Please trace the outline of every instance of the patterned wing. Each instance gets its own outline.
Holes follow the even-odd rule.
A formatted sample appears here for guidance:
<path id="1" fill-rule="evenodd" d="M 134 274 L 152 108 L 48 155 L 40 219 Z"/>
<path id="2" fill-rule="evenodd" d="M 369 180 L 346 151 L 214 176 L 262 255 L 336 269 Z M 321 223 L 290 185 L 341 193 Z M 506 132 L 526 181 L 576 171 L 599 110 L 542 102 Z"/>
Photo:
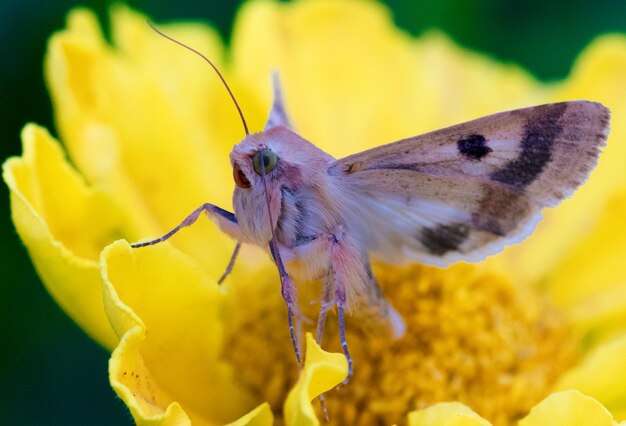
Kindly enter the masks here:
<path id="1" fill-rule="evenodd" d="M 541 208 L 555 206 L 584 182 L 596 164 L 599 153 L 608 136 L 610 111 L 601 104 L 587 101 L 573 101 L 538 106 L 499 113 L 437 131 L 395 142 L 337 160 L 330 165 L 328 174 L 348 208 L 343 212 L 350 228 L 361 237 L 361 241 L 370 253 L 391 261 L 407 259 L 443 266 L 458 260 L 477 261 L 530 234 L 541 217 Z"/>

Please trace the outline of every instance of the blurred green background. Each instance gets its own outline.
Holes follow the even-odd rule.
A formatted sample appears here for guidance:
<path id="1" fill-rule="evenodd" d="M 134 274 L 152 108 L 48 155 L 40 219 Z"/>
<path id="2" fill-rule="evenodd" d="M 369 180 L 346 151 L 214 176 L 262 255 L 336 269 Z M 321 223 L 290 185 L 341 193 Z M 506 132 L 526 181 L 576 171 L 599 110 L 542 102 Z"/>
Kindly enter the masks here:
<path id="1" fill-rule="evenodd" d="M 55 304 L 43 288 L 11 224 L 7 188 L 3 184 L 0 199 L 0 251 L 0 334 L 0 425 L 106 425 L 131 424 L 131 419 L 122 403 L 117 400 L 107 381 L 108 354 L 86 336 Z M 486 53 L 504 61 L 518 63 L 543 80 L 564 79 L 578 53 L 598 34 L 615 31 L 626 33 L 626 2 L 622 0 L 600 0 L 593 2 L 578 0 L 531 0 L 523 2 L 488 0 L 430 0 L 412 1 L 390 0 L 386 2 L 392 10 L 397 25 L 415 35 L 431 28 L 441 29 L 462 45 Z M 0 158 L 21 154 L 19 132 L 25 122 L 34 121 L 53 129 L 50 103 L 42 79 L 42 60 L 47 38 L 51 32 L 63 27 L 65 13 L 77 3 L 69 0 L 37 1 L 0 0 L 1 115 L 0 120 L 3 142 L 0 146 Z M 189 0 L 167 1 L 130 0 L 129 5 L 145 12 L 158 22 L 175 19 L 201 19 L 213 23 L 227 43 L 239 1 L 203 2 Z M 94 9 L 105 20 L 108 1 L 87 0 L 80 4 Z"/>

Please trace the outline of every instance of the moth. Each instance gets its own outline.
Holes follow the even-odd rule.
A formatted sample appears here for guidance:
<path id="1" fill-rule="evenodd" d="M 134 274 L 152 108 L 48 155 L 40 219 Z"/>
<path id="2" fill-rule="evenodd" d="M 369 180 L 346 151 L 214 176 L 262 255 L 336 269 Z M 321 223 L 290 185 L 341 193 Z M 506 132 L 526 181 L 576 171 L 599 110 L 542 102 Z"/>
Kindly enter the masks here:
<path id="1" fill-rule="evenodd" d="M 234 182 L 233 213 L 209 203 L 201 205 L 171 231 L 158 239 L 132 244 L 136 248 L 160 243 L 194 222 L 204 213 L 225 233 L 238 242 L 221 282 L 231 270 L 242 243 L 257 245 L 267 250 L 278 269 L 282 295 L 287 305 L 289 330 L 297 361 L 302 362 L 294 320 L 299 315 L 296 286 L 292 278 L 324 280 L 316 333 L 317 342 L 321 342 L 328 311 L 336 307 L 341 345 L 348 362 L 348 379 L 353 371 L 345 331 L 345 312 L 358 306 L 361 313 L 387 328 L 393 336 L 400 337 L 405 329 L 402 319 L 384 297 L 370 268 L 371 260 L 422 262 L 442 267 L 458 261 L 478 261 L 529 235 L 540 219 L 542 208 L 555 206 L 568 197 L 587 179 L 608 136 L 610 113 L 602 104 L 583 100 L 548 104 L 498 113 L 461 124 L 380 146 L 340 159 L 334 158 L 297 134 L 287 114 L 277 73 L 273 79 L 273 104 L 265 128 L 256 134 L 249 132 L 243 115 L 229 87 L 211 61 L 195 50 L 159 32 L 164 36 L 201 56 L 214 68 L 223 82 L 240 114 L 247 136 L 230 153 Z"/>

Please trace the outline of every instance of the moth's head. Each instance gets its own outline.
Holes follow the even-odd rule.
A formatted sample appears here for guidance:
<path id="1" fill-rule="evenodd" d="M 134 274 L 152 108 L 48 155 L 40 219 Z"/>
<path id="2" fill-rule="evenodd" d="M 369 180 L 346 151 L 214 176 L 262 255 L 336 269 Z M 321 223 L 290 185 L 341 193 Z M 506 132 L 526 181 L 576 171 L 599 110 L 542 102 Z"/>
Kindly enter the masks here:
<path id="1" fill-rule="evenodd" d="M 272 236 L 280 215 L 281 201 L 281 187 L 286 186 L 291 186 L 295 170 L 290 161 L 290 156 L 284 145 L 280 141 L 285 134 L 275 129 L 248 135 L 238 144 L 233 147 L 230 156 L 236 187 L 233 194 L 233 206 L 243 234 L 252 241 L 259 244 L 265 244 Z"/>
<path id="2" fill-rule="evenodd" d="M 230 156 L 234 180 L 238 188 L 244 190 L 252 188 L 261 188 L 263 184 L 261 177 L 262 170 L 261 161 L 263 162 L 267 183 L 272 184 L 278 181 L 287 186 L 305 185 L 319 179 L 318 174 L 325 172 L 329 156 L 304 139 L 285 127 L 279 126 L 265 131 L 248 135 L 238 144 L 233 147 Z"/>
<path id="3" fill-rule="evenodd" d="M 269 182 L 270 177 L 274 178 L 276 174 L 275 170 L 279 164 L 279 155 L 272 147 L 271 138 L 263 137 L 263 133 L 250 134 L 240 143 L 236 145 L 231 152 L 230 156 L 231 164 L 233 168 L 233 178 L 238 188 L 242 189 L 259 188 L 262 184 L 261 175 L 265 173 L 266 178 Z"/>
<path id="4" fill-rule="evenodd" d="M 236 187 L 233 194 L 233 205 L 242 234 L 250 241 L 263 246 L 272 238 L 280 216 L 282 201 L 282 188 L 300 189 L 317 185 L 323 186 L 328 177 L 327 170 L 331 157 L 292 131 L 283 126 L 276 126 L 262 132 L 247 135 L 241 142 L 233 147 L 230 156 Z"/>

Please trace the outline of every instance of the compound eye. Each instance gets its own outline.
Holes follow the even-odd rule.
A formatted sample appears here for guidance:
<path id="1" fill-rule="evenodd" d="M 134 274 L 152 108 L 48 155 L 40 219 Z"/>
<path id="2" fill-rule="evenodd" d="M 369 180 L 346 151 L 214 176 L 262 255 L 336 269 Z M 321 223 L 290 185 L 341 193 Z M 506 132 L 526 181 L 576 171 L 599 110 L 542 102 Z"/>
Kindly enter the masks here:
<path id="1" fill-rule="evenodd" d="M 272 171 L 276 166 L 278 157 L 274 152 L 269 149 L 265 148 L 255 153 L 253 157 L 253 167 L 255 171 L 258 175 L 262 175 L 261 161 L 263 161 L 264 170 L 266 174 Z"/>
<path id="2" fill-rule="evenodd" d="M 251 185 L 249 181 L 243 172 L 240 168 L 238 164 L 235 163 L 233 167 L 233 177 L 235 182 L 238 187 L 243 188 L 245 189 L 250 188 Z"/>

